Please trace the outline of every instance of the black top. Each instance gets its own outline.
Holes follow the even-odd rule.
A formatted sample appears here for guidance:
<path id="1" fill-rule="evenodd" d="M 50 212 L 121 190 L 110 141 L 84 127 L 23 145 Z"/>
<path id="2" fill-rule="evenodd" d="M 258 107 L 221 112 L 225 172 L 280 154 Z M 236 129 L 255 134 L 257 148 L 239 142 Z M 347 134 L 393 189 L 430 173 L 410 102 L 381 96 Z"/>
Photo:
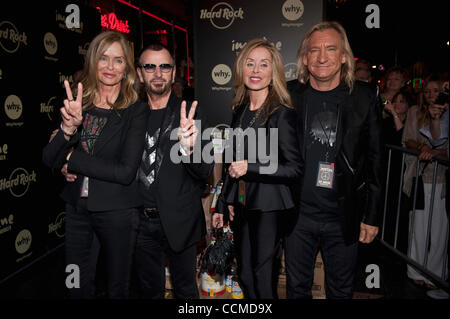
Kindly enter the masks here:
<path id="1" fill-rule="evenodd" d="M 249 160 L 249 132 L 248 129 L 254 129 L 260 120 L 260 115 L 257 119 L 258 110 L 250 110 L 247 105 L 237 121 L 235 128 L 241 128 L 243 132 L 243 136 L 234 136 L 233 147 L 234 145 L 234 160 L 238 161 L 243 160 Z M 253 145 L 254 141 L 251 141 L 251 147 L 256 145 Z M 253 151 L 257 152 L 256 146 L 255 148 Z M 253 161 L 255 157 L 254 154 L 252 157 Z M 257 133 L 257 130 L 254 131 Z"/>
<path id="2" fill-rule="evenodd" d="M 139 189 L 143 199 L 145 207 L 152 208 L 156 208 L 156 180 L 155 175 L 157 148 L 162 121 L 166 112 L 166 108 L 155 110 L 150 110 L 150 115 L 148 121 L 147 130 L 145 138 L 144 150 L 141 163 L 138 171 L 139 183 Z"/>
<path id="3" fill-rule="evenodd" d="M 159 140 L 157 144 L 156 159 L 155 165 L 156 187 L 155 195 L 164 235 L 173 251 L 180 252 L 198 242 L 206 234 L 205 217 L 201 200 L 204 188 L 204 180 L 211 174 L 214 164 L 194 161 L 194 154 L 182 157 L 187 161 L 177 161 L 174 150 L 179 151 L 179 142 L 177 138 L 170 138 L 172 131 L 178 128 L 180 121 L 180 112 L 182 100 L 171 93 L 160 128 Z M 198 127 L 200 136 L 202 136 L 203 130 L 208 127 L 206 119 L 201 112 L 200 104 L 196 109 L 195 119 L 200 120 L 202 125 Z M 199 139 L 201 151 L 210 141 L 205 139 Z M 192 103 L 187 102 L 186 111 L 188 113 Z M 139 154 L 141 161 L 143 151 Z M 141 195 L 138 187 L 137 194 Z M 143 134 L 142 141 L 146 140 Z"/>
<path id="4" fill-rule="evenodd" d="M 89 211 L 109 211 L 141 206 L 142 200 L 139 195 L 136 177 L 143 151 L 144 139 L 148 117 L 148 103 L 137 102 L 124 109 L 110 111 L 93 108 L 83 113 L 83 130 L 79 130 L 68 142 L 61 131 L 47 144 L 43 151 L 43 162 L 50 167 L 60 169 L 65 162 L 66 157 L 71 148 L 75 148 L 68 162 L 68 171 L 77 174 L 77 179 L 73 182 L 67 182 L 61 196 L 68 204 L 76 205 L 80 195 L 81 184 L 85 176 L 89 177 L 89 195 L 87 199 L 87 206 Z M 88 120 L 96 112 L 108 118 L 88 154 L 82 145 L 83 141 L 82 136 L 87 132 L 94 133 L 96 125 L 87 130 L 86 128 L 90 126 Z M 94 141 L 85 135 L 85 141 Z M 97 121 L 102 117 L 98 116 Z"/>
<path id="5" fill-rule="evenodd" d="M 245 208 L 248 210 L 265 212 L 270 211 L 285 211 L 295 206 L 290 187 L 298 181 L 302 173 L 303 163 L 299 149 L 299 145 L 296 127 L 297 117 L 295 110 L 281 105 L 276 111 L 272 113 L 268 120 L 263 124 L 259 117 L 251 126 L 257 129 L 265 129 L 264 135 L 256 131 L 256 140 L 246 146 L 247 151 L 255 146 L 249 153 L 247 173 L 238 179 L 231 177 L 228 172 L 229 162 L 224 165 L 225 174 L 223 188 L 216 207 L 216 212 L 228 215 L 227 204 L 240 205 L 239 196 L 239 180 L 245 184 Z M 235 129 L 239 127 L 240 120 L 242 117 L 242 127 L 249 126 L 255 114 L 240 106 L 233 115 L 231 127 Z M 258 152 L 256 145 L 265 146 L 265 154 L 270 154 L 271 160 Z M 253 161 L 251 153 L 256 150 L 256 157 Z"/>
<path id="6" fill-rule="evenodd" d="M 304 182 L 301 194 L 301 213 L 323 221 L 336 221 L 338 217 L 337 193 L 335 188 L 336 184 L 334 182 L 331 189 L 317 186 L 319 163 L 327 163 L 334 166 L 336 155 L 336 138 L 338 93 L 340 89 L 336 88 L 330 91 L 318 91 L 309 86 L 307 97 L 307 109 L 308 107 L 306 146 L 305 169 Z"/>
<path id="7" fill-rule="evenodd" d="M 352 90 L 343 83 L 339 84 L 338 123 L 336 138 L 335 178 L 334 182 L 338 196 L 338 213 L 346 245 L 359 241 L 360 227 L 361 222 L 375 226 L 379 225 L 382 208 L 382 203 L 384 176 L 383 164 L 384 142 L 382 136 L 382 129 L 380 100 L 377 89 L 366 83 L 359 81 L 355 81 Z M 302 155 L 306 158 L 306 138 L 308 131 L 306 120 L 310 116 L 307 108 L 309 85 L 301 83 L 297 80 L 288 81 L 288 88 L 293 103 L 299 114 L 298 129 Z"/>

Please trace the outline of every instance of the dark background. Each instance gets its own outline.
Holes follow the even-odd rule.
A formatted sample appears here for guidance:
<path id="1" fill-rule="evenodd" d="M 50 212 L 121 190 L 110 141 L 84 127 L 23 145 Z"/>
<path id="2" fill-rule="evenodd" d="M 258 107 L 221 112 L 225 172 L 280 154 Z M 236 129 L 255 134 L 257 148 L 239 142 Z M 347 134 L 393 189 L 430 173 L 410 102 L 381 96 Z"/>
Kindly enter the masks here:
<path id="1" fill-rule="evenodd" d="M 399 65 L 407 67 L 419 61 L 424 62 L 428 69 L 423 72 L 443 72 L 448 71 L 448 15 L 448 1 L 431 0 L 427 1 L 402 1 L 374 0 L 370 1 L 360 0 L 348 0 L 336 5 L 334 1 L 327 1 L 326 8 L 326 19 L 339 21 L 346 29 L 355 57 L 364 58 L 377 65 L 383 64 L 387 68 L 394 65 Z M 369 13 L 365 13 L 365 7 L 371 3 L 379 5 L 381 22 L 379 29 L 369 29 L 365 27 L 365 20 Z"/>
<path id="2" fill-rule="evenodd" d="M 63 203 L 57 196 L 63 181 L 59 172 L 46 169 L 41 163 L 41 148 L 47 143 L 50 132 L 56 127 L 59 117 L 58 107 L 63 96 L 62 81 L 64 77 L 69 77 L 82 66 L 82 56 L 79 52 L 80 47 L 87 48 L 87 44 L 99 30 L 99 12 L 94 8 L 98 5 L 107 12 L 115 11 L 121 19 L 128 19 L 133 33 L 131 36 L 137 50 L 153 38 L 151 30 L 168 30 L 167 43 L 181 60 L 185 58 L 186 46 L 184 32 L 172 29 L 147 17 L 142 18 L 143 39 L 139 38 L 139 18 L 136 11 L 114 0 L 79 0 L 32 2 L 17 0 L 3 5 L 0 11 L 0 21 L 9 21 L 28 36 L 28 45 L 22 45 L 13 55 L 0 51 L 0 147 L 7 144 L 8 150 L 4 160 L 0 161 L 0 179 L 8 179 L 14 170 L 21 168 L 37 174 L 37 183 L 30 183 L 28 192 L 21 198 L 13 197 L 7 189 L 0 192 L 0 220 L 13 215 L 12 229 L 0 234 L 0 250 L 2 254 L 0 265 L 0 285 L 7 283 L 15 286 L 14 279 L 29 269 L 42 257 L 61 246 L 64 239 L 49 231 L 49 225 L 56 223 L 63 209 Z M 380 78 L 388 68 L 394 65 L 404 66 L 414 75 L 424 77 L 431 72 L 448 72 L 448 1 L 340 0 L 324 0 L 324 16 L 326 20 L 335 20 L 341 22 L 347 31 L 352 48 L 356 57 L 366 59 L 376 66 L 383 65 L 384 69 L 375 69 L 375 77 Z M 196 35 L 193 30 L 194 1 L 180 0 L 136 0 L 131 3 L 187 29 L 189 37 L 189 52 L 195 67 L 197 53 L 194 46 Z M 63 13 L 67 3 L 74 3 L 88 7 L 83 35 L 59 28 L 55 16 L 56 11 Z M 13 94 L 19 96 L 23 104 L 23 115 L 17 120 L 25 123 L 20 127 L 8 127 L 2 122 L 14 122 L 7 118 L 3 110 L 6 97 Z M 29 229 L 32 234 L 31 256 L 25 258 L 16 252 L 14 246 L 17 234 L 24 229 Z M 379 5 L 381 24 L 380 29 L 369 29 L 365 26 L 366 6 L 371 3 Z M 45 32 L 52 32 L 58 40 L 58 50 L 53 60 L 49 60 L 42 43 Z M 55 111 L 51 114 L 40 111 L 41 104 L 51 104 Z M 412 67 L 421 61 L 423 67 Z M 274 0 L 281 4 L 286 0 Z M 7 225 L 1 225 L 1 229 L 5 230 Z M 297 44 L 300 39 L 293 39 Z"/>
<path id="3" fill-rule="evenodd" d="M 448 71 L 448 16 L 448 7 L 449 1 L 435 0 L 422 1 L 416 0 L 324 0 L 325 19 L 339 21 L 346 29 L 355 57 L 366 59 L 378 65 L 382 64 L 387 68 L 394 65 L 399 65 L 407 67 L 418 61 L 423 61 L 428 68 L 423 72 L 439 72 Z M 196 1 L 182 0 L 141 0 L 142 4 L 150 10 L 172 18 L 181 25 L 187 26 L 191 32 L 190 36 L 196 38 L 192 32 L 193 6 Z M 379 29 L 369 29 L 365 27 L 365 20 L 369 13 L 364 12 L 367 4 L 377 4 L 380 9 L 381 24 Z M 278 0 L 281 4 L 285 0 Z"/>

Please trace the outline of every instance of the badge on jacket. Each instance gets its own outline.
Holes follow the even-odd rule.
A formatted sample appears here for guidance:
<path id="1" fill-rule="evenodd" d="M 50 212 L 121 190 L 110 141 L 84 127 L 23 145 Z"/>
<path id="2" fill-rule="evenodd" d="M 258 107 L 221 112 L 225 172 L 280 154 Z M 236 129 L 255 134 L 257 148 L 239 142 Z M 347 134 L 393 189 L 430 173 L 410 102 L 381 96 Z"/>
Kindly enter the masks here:
<path id="1" fill-rule="evenodd" d="M 319 162 L 318 172 L 316 186 L 319 187 L 331 189 L 333 188 L 334 172 L 334 163 L 323 162 Z"/>

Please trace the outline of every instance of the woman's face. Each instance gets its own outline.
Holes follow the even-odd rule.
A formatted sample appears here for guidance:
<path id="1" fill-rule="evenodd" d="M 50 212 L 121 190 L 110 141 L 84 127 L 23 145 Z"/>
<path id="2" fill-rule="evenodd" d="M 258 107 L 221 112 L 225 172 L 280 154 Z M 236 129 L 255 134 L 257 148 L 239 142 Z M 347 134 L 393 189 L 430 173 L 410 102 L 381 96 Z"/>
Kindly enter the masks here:
<path id="1" fill-rule="evenodd" d="M 401 73 L 397 72 L 393 72 L 387 77 L 386 82 L 386 88 L 393 91 L 397 91 L 401 89 L 403 87 L 404 83 L 404 79 Z"/>
<path id="2" fill-rule="evenodd" d="M 405 97 L 401 94 L 398 94 L 393 102 L 395 112 L 398 114 L 403 114 L 407 112 L 409 107 L 408 103 Z"/>
<path id="3" fill-rule="evenodd" d="M 426 104 L 428 105 L 433 104 L 440 92 L 439 85 L 437 82 L 433 81 L 431 82 L 430 82 L 425 86 L 423 90 L 423 94 Z"/>
<path id="4" fill-rule="evenodd" d="M 124 52 L 120 43 L 118 42 L 114 42 L 109 46 L 100 58 L 97 65 L 97 74 L 99 82 L 104 85 L 108 86 L 112 86 L 120 84 L 124 76 L 126 68 L 126 60 Z"/>
<path id="5" fill-rule="evenodd" d="M 266 48 L 260 47 L 255 47 L 249 54 L 245 62 L 243 76 L 244 74 L 244 83 L 248 89 L 252 91 L 256 91 L 268 89 L 269 84 L 271 83 L 272 77 L 272 58 L 270 52 Z"/>

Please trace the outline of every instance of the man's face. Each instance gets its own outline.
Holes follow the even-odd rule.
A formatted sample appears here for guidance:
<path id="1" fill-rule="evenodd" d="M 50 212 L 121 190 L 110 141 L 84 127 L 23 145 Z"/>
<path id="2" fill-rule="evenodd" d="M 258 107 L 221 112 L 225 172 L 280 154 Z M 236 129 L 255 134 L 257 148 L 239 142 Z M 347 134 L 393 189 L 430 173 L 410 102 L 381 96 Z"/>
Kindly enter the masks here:
<path id="1" fill-rule="evenodd" d="M 322 31 L 317 31 L 313 33 L 308 43 L 307 52 L 303 57 L 303 63 L 308 69 L 310 73 L 310 80 L 312 85 L 317 84 L 324 84 L 328 86 L 335 86 L 339 85 L 342 64 L 346 62 L 341 39 L 338 33 L 333 29 L 327 29 Z"/>
<path id="2" fill-rule="evenodd" d="M 173 62 L 169 53 L 166 49 L 158 51 L 148 50 L 144 51 L 140 58 L 140 66 L 138 69 L 138 74 L 140 81 L 144 84 L 148 95 L 163 95 L 170 94 L 171 88 L 175 74 L 175 69 L 173 66 Z M 157 66 L 150 69 L 149 65 Z M 172 66 L 171 68 L 167 67 L 168 65 Z M 147 66 L 147 70 L 144 66 Z"/>

